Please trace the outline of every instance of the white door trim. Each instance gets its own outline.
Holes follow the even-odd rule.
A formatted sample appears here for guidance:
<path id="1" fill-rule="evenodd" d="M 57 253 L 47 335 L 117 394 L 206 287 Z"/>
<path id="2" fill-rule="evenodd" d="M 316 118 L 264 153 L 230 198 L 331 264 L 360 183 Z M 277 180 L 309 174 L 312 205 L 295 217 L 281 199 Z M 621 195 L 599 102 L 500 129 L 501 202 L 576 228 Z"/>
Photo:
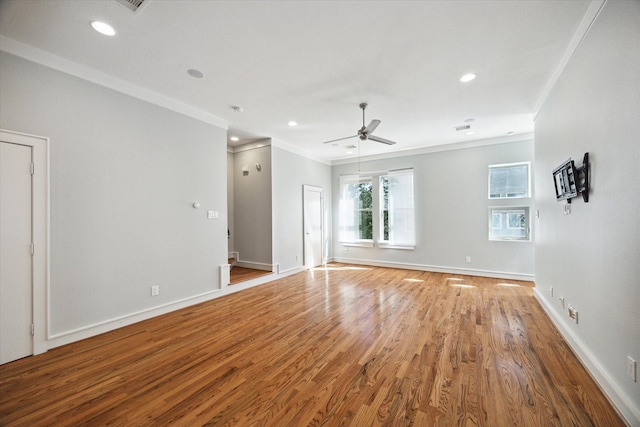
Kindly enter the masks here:
<path id="1" fill-rule="evenodd" d="M 0 129 L 0 141 L 32 147 L 32 151 L 34 167 L 32 201 L 33 241 L 34 245 L 33 266 L 33 320 L 34 324 L 33 347 L 34 354 L 39 354 L 47 351 L 47 342 L 49 335 L 49 321 L 48 317 L 49 297 L 49 174 L 49 138 Z"/>
<path id="2" fill-rule="evenodd" d="M 320 226 L 321 238 L 321 249 L 320 258 L 322 266 L 326 264 L 325 247 L 325 234 L 324 193 L 322 187 L 307 185 L 303 185 L 303 230 L 304 234 L 303 245 L 303 264 L 307 269 L 313 267 L 306 265 L 307 257 L 306 251 L 307 245 L 307 237 L 304 211 L 307 205 L 306 196 L 307 190 L 319 192 L 320 196 L 321 222 Z"/>

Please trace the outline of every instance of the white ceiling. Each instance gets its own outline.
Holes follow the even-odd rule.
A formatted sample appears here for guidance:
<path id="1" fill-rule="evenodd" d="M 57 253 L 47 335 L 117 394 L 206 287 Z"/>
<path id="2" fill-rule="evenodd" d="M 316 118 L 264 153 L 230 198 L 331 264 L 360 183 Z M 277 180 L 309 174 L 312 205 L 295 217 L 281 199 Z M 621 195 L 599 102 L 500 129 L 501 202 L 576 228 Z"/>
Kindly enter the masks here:
<path id="1" fill-rule="evenodd" d="M 243 143 L 266 137 L 325 161 L 349 158 L 345 146 L 358 143 L 358 138 L 325 145 L 325 141 L 356 134 L 363 122 L 359 102 L 368 102 L 366 123 L 375 118 L 383 121 L 374 134 L 398 142 L 392 147 L 370 141 L 361 143 L 361 156 L 502 136 L 509 132 L 524 133 L 533 132 L 533 117 L 590 5 L 591 0 L 407 1 L 227 1 L 149 0 L 136 14 L 112 0 L 1 1 L 0 10 L 0 29 L 5 47 L 13 40 L 88 68 L 158 95 L 163 99 L 229 122 L 229 135 L 238 135 Z M 110 38 L 98 34 L 89 26 L 91 20 L 103 20 L 114 26 L 118 34 Z M 471 117 L 473 136 L 453 129 Z M 206 77 L 197 80 L 186 73 L 191 67 L 202 71 Z M 470 83 L 460 83 L 459 78 L 470 71 L 478 76 Z M 230 106 L 242 106 L 245 112 L 235 113 Z M 296 128 L 286 125 L 291 119 L 299 123 Z"/>

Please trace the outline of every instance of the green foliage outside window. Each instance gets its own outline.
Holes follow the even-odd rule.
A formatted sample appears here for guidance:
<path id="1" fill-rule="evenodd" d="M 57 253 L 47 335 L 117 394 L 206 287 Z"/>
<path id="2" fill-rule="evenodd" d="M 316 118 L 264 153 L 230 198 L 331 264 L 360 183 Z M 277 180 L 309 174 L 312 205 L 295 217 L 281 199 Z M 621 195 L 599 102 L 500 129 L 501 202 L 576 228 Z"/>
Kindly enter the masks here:
<path id="1" fill-rule="evenodd" d="M 359 202 L 358 210 L 359 220 L 359 239 L 373 239 L 373 205 L 372 186 L 372 182 L 368 182 L 363 182 L 356 184 L 352 187 L 355 193 L 354 196 Z"/>

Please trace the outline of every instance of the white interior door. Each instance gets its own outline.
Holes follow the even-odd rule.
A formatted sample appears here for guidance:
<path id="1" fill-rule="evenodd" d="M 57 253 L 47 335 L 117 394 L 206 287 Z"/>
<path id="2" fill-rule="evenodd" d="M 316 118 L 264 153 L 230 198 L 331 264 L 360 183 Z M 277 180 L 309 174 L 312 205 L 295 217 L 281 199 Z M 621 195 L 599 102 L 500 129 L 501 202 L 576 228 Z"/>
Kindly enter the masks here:
<path id="1" fill-rule="evenodd" d="M 312 268 L 324 264 L 323 243 L 323 188 L 305 185 L 303 201 L 304 207 L 304 259 L 306 268 Z"/>
<path id="2" fill-rule="evenodd" d="M 33 344 L 32 333 L 33 313 L 32 222 L 32 147 L 4 142 L 0 146 L 0 364 L 21 358 L 33 354 Z"/>

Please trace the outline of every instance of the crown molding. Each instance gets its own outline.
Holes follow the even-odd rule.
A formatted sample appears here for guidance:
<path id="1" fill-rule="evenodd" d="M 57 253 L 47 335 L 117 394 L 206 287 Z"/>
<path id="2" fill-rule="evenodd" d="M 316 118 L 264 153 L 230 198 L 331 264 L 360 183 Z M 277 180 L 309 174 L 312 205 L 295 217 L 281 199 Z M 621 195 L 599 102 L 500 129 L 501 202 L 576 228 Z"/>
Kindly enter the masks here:
<path id="1" fill-rule="evenodd" d="M 96 70 L 74 62 L 10 38 L 0 35 L 0 51 L 5 52 L 73 76 L 83 79 L 144 101 L 218 127 L 224 130 L 228 130 L 229 125 L 227 121 L 209 113 L 153 91 L 129 83 Z"/>

